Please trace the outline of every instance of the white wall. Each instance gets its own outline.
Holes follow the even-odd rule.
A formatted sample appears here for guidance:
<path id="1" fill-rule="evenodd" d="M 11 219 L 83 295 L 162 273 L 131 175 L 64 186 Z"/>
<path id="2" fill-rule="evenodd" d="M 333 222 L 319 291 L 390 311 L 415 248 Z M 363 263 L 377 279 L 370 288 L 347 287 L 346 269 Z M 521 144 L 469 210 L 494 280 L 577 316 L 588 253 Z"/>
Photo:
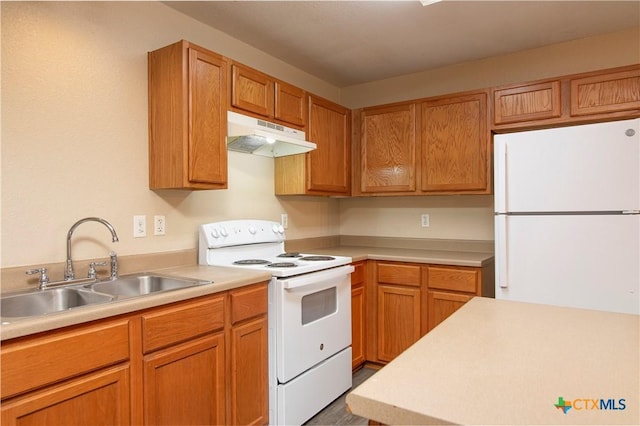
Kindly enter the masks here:
<path id="1" fill-rule="evenodd" d="M 2 2 L 2 239 L 1 266 L 5 267 L 64 261 L 66 233 L 75 221 L 86 216 L 100 216 L 111 222 L 119 233 L 120 242 L 112 245 L 107 230 L 97 223 L 87 223 L 80 226 L 74 236 L 74 258 L 81 259 L 106 256 L 112 246 L 121 255 L 179 250 L 196 246 L 197 225 L 210 221 L 249 217 L 276 220 L 285 212 L 290 215 L 289 239 L 338 234 L 338 201 L 324 198 L 276 198 L 273 194 L 273 159 L 238 153 L 229 154 L 229 189 L 220 191 L 152 191 L 148 189 L 147 52 L 184 38 L 277 75 L 330 99 L 337 100 L 338 89 L 156 2 Z M 132 215 L 147 215 L 148 237 L 136 239 L 132 237 Z M 154 215 L 166 215 L 167 236 L 149 236 Z"/>
<path id="2" fill-rule="evenodd" d="M 354 108 L 483 88 L 640 63 L 640 29 L 637 28 L 596 37 L 586 38 L 502 56 L 465 63 L 345 88 L 341 92 L 341 100 L 344 105 Z M 340 234 L 347 235 L 395 236 L 425 238 L 493 240 L 493 196 L 431 196 L 425 197 L 379 198 L 356 198 L 342 200 L 340 204 Z M 432 222 L 429 228 L 420 228 L 420 216 L 423 212 L 431 214 Z"/>
<path id="3" fill-rule="evenodd" d="M 340 234 L 347 235 L 416 238 L 481 240 L 493 240 L 493 195 L 465 195 L 459 196 L 381 197 L 373 199 L 369 198 L 357 198 L 342 201 L 340 211 Z M 429 214 L 430 227 L 421 227 L 421 214 Z"/>
<path id="4" fill-rule="evenodd" d="M 250 65 L 319 95 L 351 107 L 486 86 L 487 69 L 497 71 L 494 80 L 504 82 L 547 75 L 548 70 L 559 73 L 638 62 L 638 32 L 589 40 L 571 45 L 579 68 L 568 65 L 574 58 L 559 58 L 554 48 L 461 65 L 363 86 L 338 89 L 157 2 L 1 2 L 2 23 L 1 152 L 2 170 L 0 267 L 60 262 L 65 258 L 65 237 L 70 226 L 83 216 L 102 216 L 114 224 L 122 241 L 112 246 L 107 231 L 96 224 L 82 224 L 74 238 L 74 259 L 104 257 L 112 247 L 121 255 L 169 251 L 195 247 L 197 227 L 202 222 L 249 217 L 279 220 L 280 213 L 289 213 L 288 238 L 293 239 L 341 234 L 441 238 L 492 239 L 492 196 L 414 197 L 363 199 L 333 199 L 309 197 L 274 197 L 272 159 L 229 153 L 229 190 L 194 192 L 148 190 L 146 53 L 183 38 Z M 132 238 L 132 216 L 146 214 L 149 230 L 154 214 L 166 215 L 168 235 Z M 432 227 L 424 229 L 418 227 L 420 213 L 431 213 Z M 620 48 L 621 54 L 604 53 Z"/>

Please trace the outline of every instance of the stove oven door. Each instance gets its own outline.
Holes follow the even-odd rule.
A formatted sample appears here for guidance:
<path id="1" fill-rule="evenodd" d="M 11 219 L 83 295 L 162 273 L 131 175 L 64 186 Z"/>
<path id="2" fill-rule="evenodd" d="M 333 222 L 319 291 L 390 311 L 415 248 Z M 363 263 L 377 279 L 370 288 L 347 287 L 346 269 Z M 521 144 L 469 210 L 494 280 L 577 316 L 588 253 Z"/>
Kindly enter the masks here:
<path id="1" fill-rule="evenodd" d="M 351 304 L 350 275 L 354 268 L 350 265 L 288 278 L 281 278 L 276 281 L 276 344 L 277 374 L 278 382 L 285 383 L 319 363 L 351 345 Z"/>

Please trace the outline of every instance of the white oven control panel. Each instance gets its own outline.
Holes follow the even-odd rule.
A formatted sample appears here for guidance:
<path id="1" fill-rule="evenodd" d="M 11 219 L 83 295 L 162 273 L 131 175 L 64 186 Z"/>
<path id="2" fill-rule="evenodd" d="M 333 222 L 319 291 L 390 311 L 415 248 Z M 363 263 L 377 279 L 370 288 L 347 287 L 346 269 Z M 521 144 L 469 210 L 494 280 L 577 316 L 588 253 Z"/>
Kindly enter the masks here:
<path id="1" fill-rule="evenodd" d="M 228 221 L 215 222 L 201 225 L 199 234 L 200 244 L 210 248 L 215 248 L 235 246 L 262 243 L 279 243 L 285 241 L 285 232 L 283 226 L 278 222 L 262 220 L 232 220 Z"/>

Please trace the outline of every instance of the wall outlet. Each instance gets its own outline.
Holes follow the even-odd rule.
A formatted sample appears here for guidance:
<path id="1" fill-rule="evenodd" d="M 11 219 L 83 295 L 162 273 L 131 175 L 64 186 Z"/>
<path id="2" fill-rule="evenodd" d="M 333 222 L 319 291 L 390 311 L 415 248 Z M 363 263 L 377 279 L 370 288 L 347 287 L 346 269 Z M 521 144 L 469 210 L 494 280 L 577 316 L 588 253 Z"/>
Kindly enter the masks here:
<path id="1" fill-rule="evenodd" d="M 430 225 L 430 219 L 429 214 L 422 214 L 421 217 L 421 226 L 424 227 L 429 227 Z"/>
<path id="2" fill-rule="evenodd" d="M 161 215 L 155 215 L 154 218 L 154 235 L 165 235 L 166 231 L 166 221 L 165 216 Z"/>
<path id="3" fill-rule="evenodd" d="M 146 237 L 146 216 L 144 215 L 137 215 L 133 217 L 133 237 L 136 238 Z"/>
<path id="4" fill-rule="evenodd" d="M 281 214 L 281 224 L 286 230 L 288 227 L 288 214 Z"/>

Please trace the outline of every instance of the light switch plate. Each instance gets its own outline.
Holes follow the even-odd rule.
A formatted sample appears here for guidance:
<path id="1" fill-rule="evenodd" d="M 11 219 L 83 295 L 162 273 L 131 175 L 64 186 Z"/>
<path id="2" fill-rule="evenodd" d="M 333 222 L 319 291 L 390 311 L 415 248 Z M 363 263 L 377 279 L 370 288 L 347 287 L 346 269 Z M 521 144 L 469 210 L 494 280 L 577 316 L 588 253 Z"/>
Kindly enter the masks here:
<path id="1" fill-rule="evenodd" d="M 146 215 L 135 215 L 133 218 L 133 238 L 139 238 L 146 237 Z"/>
<path id="2" fill-rule="evenodd" d="M 430 225 L 430 219 L 429 214 L 422 214 L 421 217 L 421 226 L 424 227 L 429 227 Z"/>

